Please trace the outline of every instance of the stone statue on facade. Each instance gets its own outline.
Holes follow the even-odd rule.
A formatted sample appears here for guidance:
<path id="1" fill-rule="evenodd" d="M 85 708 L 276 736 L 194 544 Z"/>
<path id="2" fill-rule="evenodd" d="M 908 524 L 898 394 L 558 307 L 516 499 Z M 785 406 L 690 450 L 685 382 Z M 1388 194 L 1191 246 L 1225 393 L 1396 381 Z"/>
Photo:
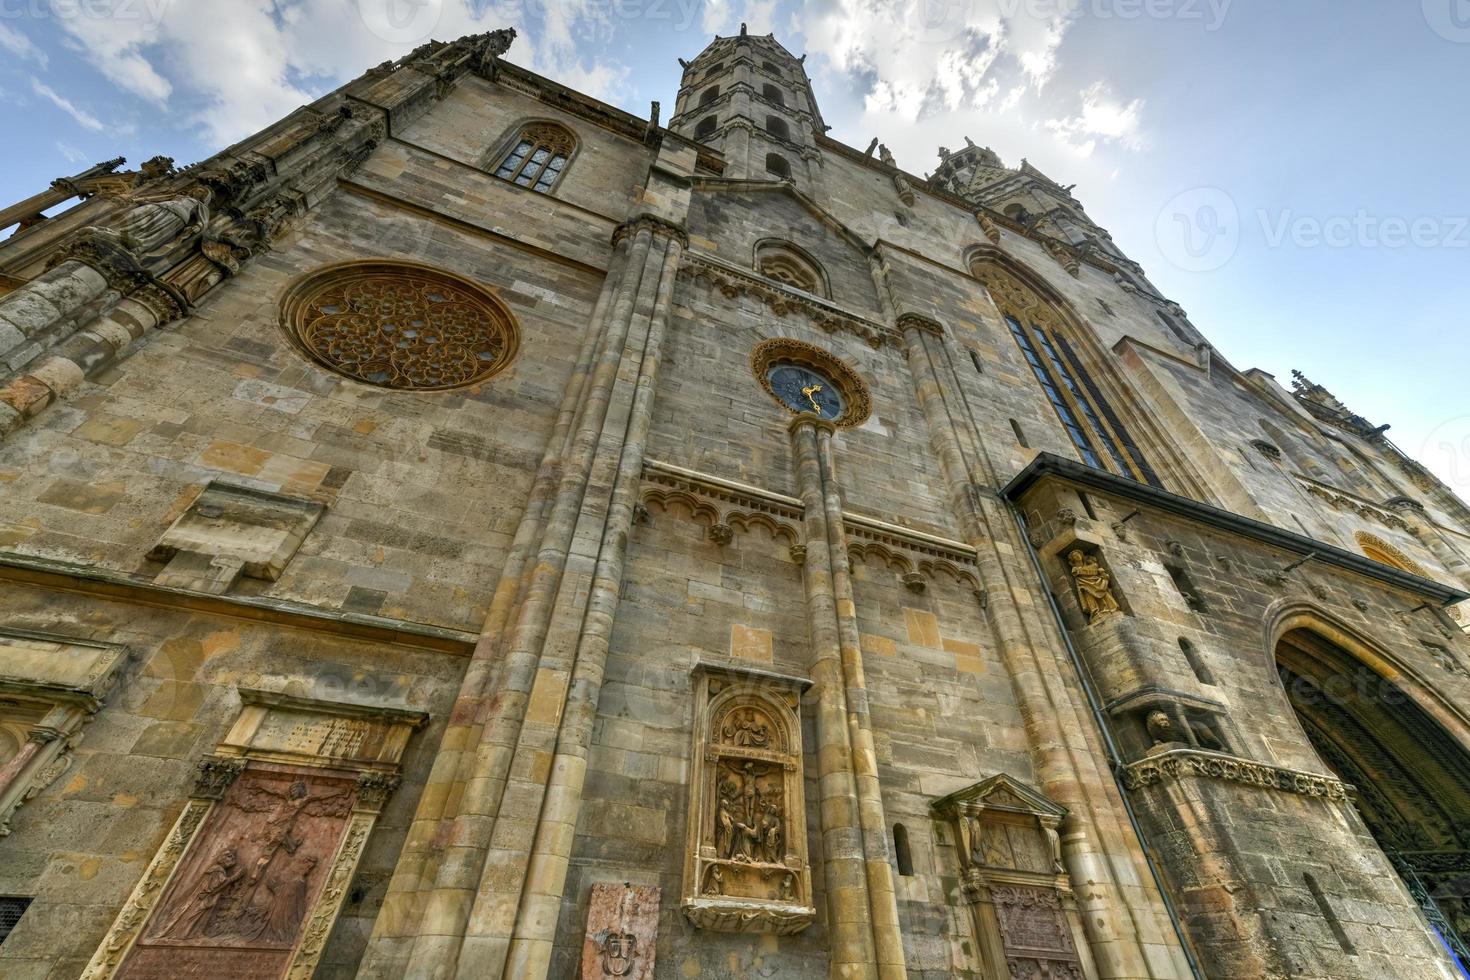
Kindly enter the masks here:
<path id="1" fill-rule="evenodd" d="M 1109 575 L 1095 558 L 1089 557 L 1079 549 L 1073 549 L 1068 555 L 1070 570 L 1075 582 L 1081 607 L 1091 623 L 1121 610 L 1111 591 Z"/>

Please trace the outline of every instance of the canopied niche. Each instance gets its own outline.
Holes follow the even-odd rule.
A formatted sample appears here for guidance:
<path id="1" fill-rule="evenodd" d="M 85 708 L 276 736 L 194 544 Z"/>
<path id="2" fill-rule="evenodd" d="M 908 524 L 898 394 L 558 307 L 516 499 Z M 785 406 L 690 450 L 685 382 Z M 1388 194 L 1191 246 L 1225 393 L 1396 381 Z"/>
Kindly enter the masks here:
<path id="1" fill-rule="evenodd" d="M 11 817 L 20 806 L 57 780 L 71 766 L 73 749 L 81 739 L 84 725 L 93 719 L 116 683 L 129 656 L 121 646 L 31 631 L 0 629 L 0 837 L 9 834 Z"/>
<path id="2" fill-rule="evenodd" d="M 1072 890 L 1062 859 L 1058 828 L 1067 811 L 1024 784 L 1002 773 L 933 802 L 933 813 L 950 825 L 959 857 L 963 895 L 973 911 L 975 932 L 980 948 L 980 975 L 990 980 L 1039 977 L 1078 980 L 1097 977 L 1085 940 Z"/>
<path id="3" fill-rule="evenodd" d="M 773 674 L 701 666 L 695 672 L 695 720 L 683 911 L 696 926 L 718 931 L 790 934 L 805 928 L 814 918 L 805 828 L 799 707 L 800 693 L 809 682 Z"/>

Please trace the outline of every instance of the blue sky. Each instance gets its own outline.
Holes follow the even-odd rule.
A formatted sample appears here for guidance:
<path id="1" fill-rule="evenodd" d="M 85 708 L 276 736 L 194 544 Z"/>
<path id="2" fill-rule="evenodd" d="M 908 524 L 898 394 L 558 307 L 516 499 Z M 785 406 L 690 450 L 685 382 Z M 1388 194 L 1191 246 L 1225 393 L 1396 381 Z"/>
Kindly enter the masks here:
<path id="1" fill-rule="evenodd" d="M 879 135 L 910 172 L 930 171 L 939 145 L 958 146 L 966 134 L 1015 166 L 1023 157 L 1075 191 L 1092 215 L 1239 368 L 1261 367 L 1284 381 L 1297 367 L 1377 424 L 1392 423 L 1391 438 L 1470 497 L 1470 402 L 1464 361 L 1470 290 L 1470 133 L 1465 105 L 1470 86 L 1470 0 L 817 0 L 485 0 L 0 0 L 0 90 L 11 124 L 0 167 L 0 200 L 13 201 L 98 160 L 125 154 L 133 165 L 159 152 L 191 163 L 429 36 L 442 39 L 509 24 L 522 32 L 508 58 L 642 115 L 653 98 L 671 106 L 680 74 L 676 57 L 692 58 L 714 33 L 771 32 L 807 60 L 831 135 L 860 148 Z"/>

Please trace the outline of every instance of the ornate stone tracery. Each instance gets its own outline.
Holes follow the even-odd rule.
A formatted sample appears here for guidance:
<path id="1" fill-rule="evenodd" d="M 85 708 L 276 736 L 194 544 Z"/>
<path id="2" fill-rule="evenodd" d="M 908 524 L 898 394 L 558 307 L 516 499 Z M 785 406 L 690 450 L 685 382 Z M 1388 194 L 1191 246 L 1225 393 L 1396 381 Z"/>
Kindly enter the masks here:
<path id="1" fill-rule="evenodd" d="M 1366 557 L 1424 578 L 1432 578 L 1431 573 L 1420 564 L 1397 547 L 1384 539 L 1365 531 L 1358 531 L 1355 535 L 1355 540 Z"/>
<path id="2" fill-rule="evenodd" d="M 804 928 L 814 917 L 805 830 L 799 703 L 800 681 L 767 674 L 700 666 L 696 674 L 696 712 L 691 807 L 683 909 L 694 925 L 718 931 L 792 933 Z"/>
<path id="3" fill-rule="evenodd" d="M 412 263 L 372 260 L 340 263 L 321 268 L 295 281 L 281 298 L 281 326 L 298 349 L 322 366 L 367 385 L 406 390 L 442 390 L 482 382 L 505 368 L 515 356 L 520 341 L 516 324 L 502 303 L 482 287 L 444 271 Z"/>
<path id="4" fill-rule="evenodd" d="M 831 298 L 825 275 L 815 260 L 791 244 L 777 241 L 766 241 L 757 244 L 755 252 L 755 267 L 761 274 L 793 288 L 825 298 Z"/>

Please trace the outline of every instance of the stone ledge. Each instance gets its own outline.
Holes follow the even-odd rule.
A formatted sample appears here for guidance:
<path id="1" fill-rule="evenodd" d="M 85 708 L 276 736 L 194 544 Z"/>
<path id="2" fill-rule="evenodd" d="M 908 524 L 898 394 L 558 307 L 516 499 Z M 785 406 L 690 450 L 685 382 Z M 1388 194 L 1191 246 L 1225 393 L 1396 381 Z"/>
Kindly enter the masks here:
<path id="1" fill-rule="evenodd" d="M 253 596 L 226 596 L 161 585 L 120 572 L 51 559 L 0 551 L 0 582 L 20 583 L 181 610 L 209 612 L 337 635 L 467 655 L 473 651 L 477 635 L 459 630 L 377 616 L 321 608 L 295 601 Z"/>
<path id="2" fill-rule="evenodd" d="M 1109 494 L 1198 522 L 1214 529 L 1281 549 L 1293 555 L 1308 558 L 1429 598 L 1446 605 L 1470 598 L 1466 592 L 1393 567 L 1300 534 L 1199 501 L 1162 490 L 1046 452 L 1041 452 L 1001 490 L 1004 498 L 1016 503 L 1034 485 L 1049 478 Z"/>
<path id="3" fill-rule="evenodd" d="M 1339 801 L 1349 801 L 1353 787 L 1333 777 L 1255 762 L 1213 752 L 1189 749 L 1178 749 L 1125 765 L 1122 769 L 1122 783 L 1127 790 L 1136 790 L 1161 783 L 1167 779 L 1180 779 L 1191 776 L 1220 780 Z"/>
<path id="4" fill-rule="evenodd" d="M 683 902 L 683 910 L 687 918 L 697 927 L 719 932 L 736 933 L 766 933 L 778 935 L 790 935 L 804 930 L 816 917 L 816 908 L 737 899 L 715 898 L 694 898 Z"/>

